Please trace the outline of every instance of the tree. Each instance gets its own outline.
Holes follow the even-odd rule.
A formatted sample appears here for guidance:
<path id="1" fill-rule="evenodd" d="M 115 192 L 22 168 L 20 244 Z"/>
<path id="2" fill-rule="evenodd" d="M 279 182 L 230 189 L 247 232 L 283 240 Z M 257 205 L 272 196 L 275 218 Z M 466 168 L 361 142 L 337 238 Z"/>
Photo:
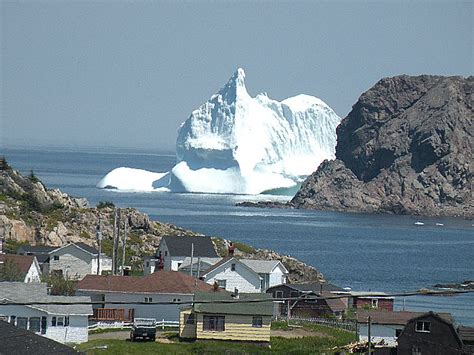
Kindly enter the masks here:
<path id="1" fill-rule="evenodd" d="M 32 168 L 30 171 L 29 178 L 31 182 L 35 183 L 40 181 L 36 176 Z"/>
<path id="2" fill-rule="evenodd" d="M 7 258 L 3 264 L 4 265 L 0 265 L 0 281 L 22 281 L 24 280 L 24 276 L 20 270 L 18 265 L 13 261 L 8 259 Z"/>
<path id="3" fill-rule="evenodd" d="M 99 209 L 108 208 L 114 208 L 115 206 L 113 202 L 107 201 L 101 201 L 97 204 L 97 208 Z"/>
<path id="4" fill-rule="evenodd" d="M 12 169 L 11 168 L 7 162 L 6 158 L 3 155 L 0 159 L 0 170 L 4 171 L 8 170 Z"/>
<path id="5" fill-rule="evenodd" d="M 50 294 L 53 295 L 74 296 L 75 292 L 75 288 L 77 281 L 77 279 L 66 277 L 65 279 L 62 275 L 56 274 L 49 275 L 42 275 L 42 282 L 46 282 L 50 288 Z"/>

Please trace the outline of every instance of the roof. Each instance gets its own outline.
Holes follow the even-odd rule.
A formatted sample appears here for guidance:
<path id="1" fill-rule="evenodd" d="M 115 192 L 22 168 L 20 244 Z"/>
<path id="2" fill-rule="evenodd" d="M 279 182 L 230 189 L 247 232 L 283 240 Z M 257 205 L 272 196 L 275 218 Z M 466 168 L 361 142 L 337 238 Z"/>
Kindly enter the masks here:
<path id="1" fill-rule="evenodd" d="M 264 293 L 249 293 L 251 294 L 241 293 L 238 294 L 238 299 L 233 298 L 232 294 L 223 292 L 219 293 L 195 293 L 194 312 L 199 313 L 226 314 L 273 316 L 273 304 L 271 295 Z M 205 303 L 198 303 L 200 302 L 207 302 Z"/>
<path id="2" fill-rule="evenodd" d="M 200 256 L 203 257 L 218 257 L 211 239 L 210 237 L 198 236 L 189 237 L 179 236 L 166 236 L 161 240 L 164 240 L 169 251 L 172 256 L 185 256 L 191 255 L 191 246 L 193 243 L 193 255 L 196 257 Z"/>
<path id="3" fill-rule="evenodd" d="M 87 291 L 134 293 L 152 293 L 156 294 L 160 293 L 173 294 L 193 294 L 197 291 L 209 292 L 213 290 L 213 286 L 181 272 L 160 270 L 146 276 L 140 276 L 86 275 L 76 286 L 76 290 Z"/>
<path id="4" fill-rule="evenodd" d="M 214 265 L 219 262 L 222 258 L 218 257 L 203 257 L 197 258 L 199 257 L 194 257 L 193 260 L 193 265 L 197 265 L 198 264 L 198 260 L 200 260 L 202 268 L 203 264 Z M 191 263 L 191 259 L 190 257 L 186 257 L 183 261 L 179 267 L 179 269 L 185 268 L 189 268 Z"/>
<path id="5" fill-rule="evenodd" d="M 29 255 L 4 254 L 0 254 L 0 262 L 12 262 L 17 265 L 21 273 L 25 276 L 28 272 L 31 266 L 34 261 L 35 256 Z"/>
<path id="6" fill-rule="evenodd" d="M 406 325 L 410 319 L 426 314 L 423 312 L 399 311 L 390 311 L 374 309 L 375 310 L 371 310 L 357 309 L 357 323 L 367 324 L 368 320 L 368 316 L 370 315 L 372 324 L 381 324 L 402 325 Z M 449 319 L 450 315 L 449 313 L 439 314 Z"/>
<path id="7" fill-rule="evenodd" d="M 458 328 L 458 333 L 463 342 L 474 342 L 474 327 L 460 326 Z"/>
<path id="8" fill-rule="evenodd" d="M 271 290 L 275 287 L 285 286 L 298 291 L 305 293 L 313 292 L 319 294 L 321 291 L 326 292 L 337 292 L 345 290 L 333 284 L 322 282 L 324 283 L 316 282 L 310 283 L 287 284 L 285 284 L 271 287 L 266 291 Z"/>
<path id="9" fill-rule="evenodd" d="M 47 254 L 53 250 L 57 249 L 59 247 L 49 246 L 40 245 L 36 246 L 25 245 L 18 247 L 17 252 L 19 254 L 25 254 L 30 253 L 35 255 L 40 254 Z"/>
<path id="10" fill-rule="evenodd" d="M 62 249 L 70 246 L 74 246 L 81 249 L 86 252 L 92 255 L 96 255 L 98 254 L 98 250 L 86 244 L 81 242 L 76 242 L 78 243 L 72 243 L 63 245 L 63 246 L 50 251 L 50 254 L 54 252 L 56 252 Z"/>
<path id="11" fill-rule="evenodd" d="M 241 262 L 250 268 L 254 271 L 258 273 L 264 273 L 262 274 L 270 273 L 280 264 L 283 269 L 284 274 L 285 273 L 289 273 L 288 272 L 281 262 L 278 260 L 261 260 L 243 259 L 239 259 Z"/>
<path id="12" fill-rule="evenodd" d="M 368 298 L 366 299 L 378 298 L 393 299 L 393 297 L 388 296 L 388 294 L 384 292 L 361 291 L 360 291 L 350 291 L 347 293 L 351 296 L 359 298 Z"/>
<path id="13" fill-rule="evenodd" d="M 238 263 L 240 263 L 243 267 L 247 269 L 257 277 L 261 279 L 260 275 L 255 271 L 251 268 L 245 264 L 241 262 L 241 260 L 236 258 L 236 257 L 231 256 L 227 256 L 220 261 L 209 268 L 200 276 L 204 277 L 213 271 L 217 269 L 223 265 L 231 261 Z"/>
<path id="14" fill-rule="evenodd" d="M 330 309 L 334 312 L 342 312 L 346 310 L 348 306 L 344 303 L 342 299 L 336 298 L 326 298 L 325 300 Z M 333 295 L 329 292 L 323 292 L 322 295 L 325 296 L 331 296 Z"/>
<path id="15" fill-rule="evenodd" d="M 52 340 L 43 336 L 38 335 L 34 333 L 17 327 L 3 321 L 0 321 L 0 354 L 6 354 L 27 355 L 34 354 L 38 355 L 61 354 L 80 354 L 77 351 L 65 345 Z"/>
<path id="16" fill-rule="evenodd" d="M 28 307 L 34 308 L 50 314 L 63 315 L 92 315 L 92 307 L 90 304 L 55 305 L 54 304 L 40 305 L 34 304 L 34 302 L 68 302 L 72 303 L 77 302 L 92 302 L 89 296 L 52 296 L 47 294 L 47 283 L 1 282 L 0 283 L 0 300 L 6 299 L 14 302 L 29 303 Z"/>

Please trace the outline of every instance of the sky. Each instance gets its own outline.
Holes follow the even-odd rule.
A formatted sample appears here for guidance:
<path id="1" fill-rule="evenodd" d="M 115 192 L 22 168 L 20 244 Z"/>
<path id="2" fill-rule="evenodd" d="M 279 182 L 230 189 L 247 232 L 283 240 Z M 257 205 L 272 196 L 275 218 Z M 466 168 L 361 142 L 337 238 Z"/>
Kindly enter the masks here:
<path id="1" fill-rule="evenodd" d="M 0 73 L 0 147 L 27 146 L 94 146 L 174 150 L 179 125 L 198 107 L 223 86 L 238 67 L 245 69 L 247 89 L 252 96 L 265 91 L 272 98 L 280 100 L 302 93 L 317 96 L 330 105 L 341 117 L 345 117 L 360 95 L 383 77 L 405 74 L 473 75 L 473 1 L 291 1 L 67 1 L 10 1 L 0 0 L 1 34 Z"/>

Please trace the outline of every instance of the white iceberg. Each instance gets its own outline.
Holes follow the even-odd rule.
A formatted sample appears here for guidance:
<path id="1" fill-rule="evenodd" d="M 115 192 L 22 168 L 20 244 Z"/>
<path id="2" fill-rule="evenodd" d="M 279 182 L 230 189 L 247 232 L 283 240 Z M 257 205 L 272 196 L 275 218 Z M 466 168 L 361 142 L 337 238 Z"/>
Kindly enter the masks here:
<path id="1" fill-rule="evenodd" d="M 316 169 L 324 159 L 335 159 L 336 129 L 341 119 L 328 105 L 318 98 L 307 95 L 299 95 L 279 102 L 262 93 L 252 98 L 245 88 L 245 74 L 243 69 L 238 69 L 225 86 L 205 103 L 191 113 L 190 117 L 182 124 L 179 130 L 176 144 L 177 164 L 169 173 L 159 173 L 158 182 L 150 182 L 151 174 L 140 180 L 132 174 L 118 178 L 125 186 L 125 180 L 132 179 L 126 183 L 128 190 L 141 190 L 145 186 L 153 189 L 167 187 L 172 191 L 187 192 L 249 194 L 257 194 L 272 190 L 293 188 Z M 102 179 L 99 187 L 112 186 L 121 190 L 116 184 L 112 184 L 109 176 L 114 170 Z"/>
<path id="2" fill-rule="evenodd" d="M 111 171 L 103 178 L 99 182 L 96 186 L 99 188 L 115 189 L 127 191 L 153 191 L 159 188 L 164 188 L 167 184 L 165 183 L 160 186 L 157 186 L 156 181 L 160 181 L 162 179 L 166 180 L 168 173 L 157 173 L 139 169 L 123 167 L 119 167 Z"/>

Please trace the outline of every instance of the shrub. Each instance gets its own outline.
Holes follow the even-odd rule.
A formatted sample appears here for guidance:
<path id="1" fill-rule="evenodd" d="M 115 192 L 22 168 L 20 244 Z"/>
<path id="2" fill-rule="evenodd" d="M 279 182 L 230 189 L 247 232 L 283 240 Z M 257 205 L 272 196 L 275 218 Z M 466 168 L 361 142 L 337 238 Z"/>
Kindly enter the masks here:
<path id="1" fill-rule="evenodd" d="M 107 201 L 101 201 L 97 204 L 97 208 L 99 209 L 108 208 L 115 208 L 115 206 L 113 202 Z"/>

